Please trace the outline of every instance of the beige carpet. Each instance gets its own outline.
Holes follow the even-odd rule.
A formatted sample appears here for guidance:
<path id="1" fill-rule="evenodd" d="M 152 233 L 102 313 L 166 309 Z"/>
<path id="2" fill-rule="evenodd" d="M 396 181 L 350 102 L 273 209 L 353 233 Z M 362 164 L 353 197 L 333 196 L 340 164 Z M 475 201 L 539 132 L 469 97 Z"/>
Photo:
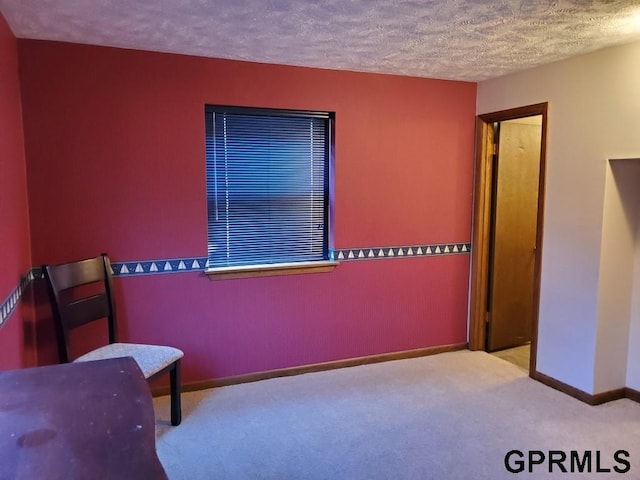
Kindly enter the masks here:
<path id="1" fill-rule="evenodd" d="M 427 479 L 577 479 L 640 478 L 640 404 L 625 399 L 592 407 L 530 379 L 523 370 L 483 352 L 462 351 L 432 356 L 295 376 L 183 394 L 183 423 L 175 428 L 168 423 L 169 399 L 164 396 L 155 400 L 158 414 L 157 452 L 171 479 L 377 480 Z M 533 473 L 512 474 L 504 466 L 505 455 L 512 449 L 541 451 L 560 450 L 570 456 L 570 451 L 592 451 L 592 474 L 562 473 L 556 465 L 550 475 L 548 463 L 534 467 Z M 600 468 L 623 467 L 612 459 L 619 449 L 629 450 L 631 470 L 628 474 L 596 473 L 596 452 L 600 452 Z"/>

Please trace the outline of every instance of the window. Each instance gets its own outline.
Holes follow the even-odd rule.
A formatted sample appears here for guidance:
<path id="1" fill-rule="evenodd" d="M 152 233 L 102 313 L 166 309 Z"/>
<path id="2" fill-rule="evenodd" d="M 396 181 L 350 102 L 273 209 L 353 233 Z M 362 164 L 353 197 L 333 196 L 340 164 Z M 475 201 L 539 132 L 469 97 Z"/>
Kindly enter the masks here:
<path id="1" fill-rule="evenodd" d="M 208 273 L 220 273 L 313 267 L 319 267 L 318 262 L 328 262 L 329 220 L 328 216 L 330 151 L 331 147 L 332 117 L 329 113 L 213 106 L 205 106 L 206 135 L 206 161 L 208 216 Z"/>

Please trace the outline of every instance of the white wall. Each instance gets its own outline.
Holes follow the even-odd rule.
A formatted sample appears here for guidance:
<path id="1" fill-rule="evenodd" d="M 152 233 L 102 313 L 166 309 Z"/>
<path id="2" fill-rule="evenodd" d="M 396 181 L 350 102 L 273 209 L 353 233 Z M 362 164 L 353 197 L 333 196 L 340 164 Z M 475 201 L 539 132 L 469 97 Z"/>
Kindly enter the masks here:
<path id="1" fill-rule="evenodd" d="M 601 392 L 615 389 L 626 385 L 628 354 L 628 341 L 630 326 L 634 272 L 634 262 L 638 214 L 640 206 L 640 162 L 636 159 L 618 159 L 609 161 L 606 170 L 599 286 L 596 355 L 594 383 L 594 391 Z"/>
<path id="2" fill-rule="evenodd" d="M 637 226 L 635 240 L 634 265 L 634 277 L 632 291 L 628 354 L 627 371 L 627 377 L 626 381 L 627 387 L 640 391 L 640 205 L 638 205 L 637 216 Z M 640 193 L 640 188 L 637 189 Z"/>
<path id="3" fill-rule="evenodd" d="M 481 114 L 549 101 L 547 147 L 547 162 L 537 367 L 540 372 L 589 393 L 600 393 L 602 384 L 607 383 L 607 390 L 624 387 L 626 369 L 626 383 L 639 382 L 640 378 L 629 378 L 630 369 L 620 367 L 617 360 L 609 365 L 605 352 L 617 348 L 630 352 L 640 348 L 640 338 L 629 342 L 629 329 L 607 328 L 607 322 L 600 318 L 605 312 L 599 310 L 602 237 L 606 172 L 609 158 L 632 158 L 640 156 L 640 87 L 640 42 L 604 50 L 519 73 L 479 83 L 476 113 Z M 597 377 L 610 374 L 613 368 L 617 372 L 612 382 L 595 381 Z"/>

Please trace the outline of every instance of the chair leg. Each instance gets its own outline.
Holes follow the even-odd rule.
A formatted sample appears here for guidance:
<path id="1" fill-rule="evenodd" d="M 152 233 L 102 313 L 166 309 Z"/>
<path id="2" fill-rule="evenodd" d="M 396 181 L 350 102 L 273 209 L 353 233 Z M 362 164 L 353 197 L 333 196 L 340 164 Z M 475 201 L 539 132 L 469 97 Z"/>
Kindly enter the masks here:
<path id="1" fill-rule="evenodd" d="M 171 418 L 171 423 L 174 427 L 181 423 L 181 395 L 180 372 L 180 360 L 176 360 L 174 367 L 170 371 L 170 386 Z"/>

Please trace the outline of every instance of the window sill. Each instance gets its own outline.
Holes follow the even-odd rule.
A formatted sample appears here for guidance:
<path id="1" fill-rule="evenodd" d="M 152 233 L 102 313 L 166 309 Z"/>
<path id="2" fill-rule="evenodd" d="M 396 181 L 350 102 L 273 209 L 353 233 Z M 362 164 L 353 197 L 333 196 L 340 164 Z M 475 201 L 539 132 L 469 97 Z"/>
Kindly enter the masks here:
<path id="1" fill-rule="evenodd" d="M 329 272 L 333 270 L 338 266 L 340 262 L 334 261 L 318 261 L 316 262 L 303 262 L 244 266 L 224 267 L 210 268 L 205 270 L 205 274 L 212 280 L 240 278 L 246 278 L 272 276 L 303 274 Z"/>

